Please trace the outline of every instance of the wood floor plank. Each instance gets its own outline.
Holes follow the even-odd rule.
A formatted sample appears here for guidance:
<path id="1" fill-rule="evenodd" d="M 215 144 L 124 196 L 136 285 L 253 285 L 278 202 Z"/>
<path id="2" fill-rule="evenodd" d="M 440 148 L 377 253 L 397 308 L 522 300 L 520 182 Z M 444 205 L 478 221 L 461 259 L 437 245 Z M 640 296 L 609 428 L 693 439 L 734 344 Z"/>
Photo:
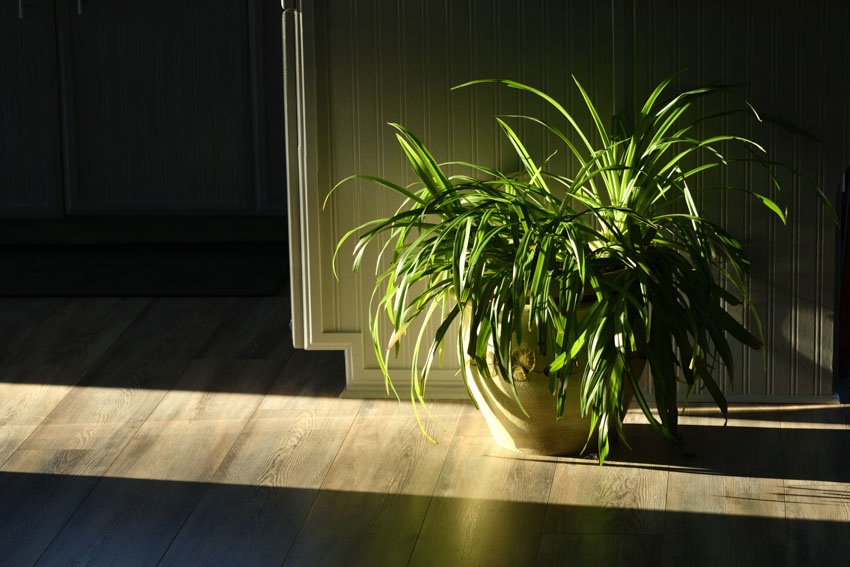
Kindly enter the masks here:
<path id="1" fill-rule="evenodd" d="M 245 298 L 234 304 L 222 319 L 221 323 L 199 353 L 199 357 L 223 359 L 246 358 L 286 360 L 294 351 L 289 327 L 291 320 L 291 301 L 287 295 L 261 298 Z"/>
<path id="2" fill-rule="evenodd" d="M 455 437 L 410 562 L 412 566 L 441 565 L 523 566 L 534 564 L 547 502 L 555 469 L 555 462 L 547 458 L 537 458 L 510 452 L 499 447 L 490 439 L 481 437 Z"/>
<path id="3" fill-rule="evenodd" d="M 49 543 L 100 480 L 97 476 L 87 476 L 76 473 L 78 462 L 88 457 L 81 452 L 68 451 L 63 454 L 53 454 L 53 473 L 30 473 L 0 472 L 0 565 L 32 566 Z M 19 462 L 29 461 L 44 470 L 51 470 L 44 462 L 43 454 L 32 454 L 28 460 L 25 455 Z M 100 454 L 103 459 L 114 459 L 116 455 Z M 62 474 L 63 469 L 74 472 Z"/>
<path id="4" fill-rule="evenodd" d="M 109 425 L 143 421 L 177 380 L 192 360 L 217 324 L 221 314 L 230 302 L 218 299 L 160 299 L 152 302 L 78 383 L 83 388 L 75 388 L 44 421 L 45 426 L 70 424 Z"/>
<path id="5" fill-rule="evenodd" d="M 624 418 L 624 432 L 632 450 L 630 450 L 617 439 L 603 467 L 599 467 L 595 456 L 562 458 L 556 468 L 543 531 L 549 533 L 617 534 L 662 534 L 664 530 L 663 511 L 666 505 L 669 453 L 668 444 L 649 426 L 641 413 L 632 411 Z"/>
<path id="6" fill-rule="evenodd" d="M 666 444 L 630 413 L 627 430 L 634 452 L 618 446 L 601 469 L 593 460 L 530 458 L 496 449 L 480 414 L 467 402 L 434 402 L 429 406 L 445 429 L 426 421 L 427 430 L 441 442 L 436 447 L 422 436 L 409 403 L 338 399 L 345 384 L 343 353 L 293 351 L 288 333 L 288 298 L 232 298 L 0 300 L 0 565 L 150 565 L 177 566 L 200 565 L 495 565 L 620 564 L 788 566 L 850 565 L 850 421 L 847 406 L 732 406 L 727 427 L 715 408 L 693 406 L 682 419 L 682 431 L 693 454 L 672 456 Z"/>
<path id="7" fill-rule="evenodd" d="M 457 435 L 461 436 L 482 437 L 491 437 L 492 435 L 486 422 L 482 412 L 474 406 L 471 401 L 466 404 L 466 409 L 462 414 L 458 426 Z"/>
<path id="8" fill-rule="evenodd" d="M 788 406 L 781 408 L 784 485 L 789 540 L 788 566 L 821 565 L 850 565 L 850 428 L 847 421 L 847 406 L 826 405 L 822 406 Z"/>
<path id="9" fill-rule="evenodd" d="M 71 390 L 71 386 L 80 380 L 148 303 L 148 299 L 76 299 L 52 316 L 20 344 L 15 354 L 0 365 L 0 465 L 4 462 Z"/>
<path id="10" fill-rule="evenodd" d="M 325 351 L 297 351 L 297 355 L 289 359 L 279 379 L 275 381 L 257 411 L 257 417 L 287 417 L 293 408 L 317 408 L 332 409 L 340 403 L 338 399 L 345 386 L 345 375 L 344 356 L 343 352 Z"/>
<path id="11" fill-rule="evenodd" d="M 73 386 L 37 383 L 30 384 L 0 383 L 0 468 L 26 440 L 45 418 L 62 400 L 71 390 Z M 29 378 L 37 380 L 42 376 L 46 382 L 50 380 L 53 374 L 54 366 L 48 366 L 27 373 Z"/>
<path id="12" fill-rule="evenodd" d="M 106 474 L 122 478 L 155 478 L 169 480 L 193 481 L 208 480 L 218 468 L 239 434 L 255 411 L 283 364 L 275 360 L 235 360 L 223 362 L 206 359 L 195 359 L 173 389 L 169 391 L 133 437 Z M 233 383 L 240 383 L 240 392 L 231 392 Z"/>
<path id="13" fill-rule="evenodd" d="M 785 560 L 786 532 L 782 473 L 779 411 L 768 406 L 748 413 L 744 408 L 731 407 L 727 426 L 718 410 L 690 413 L 680 418 L 683 433 L 694 455 L 673 457 L 668 481 L 667 512 L 664 545 L 664 564 L 675 565 L 685 561 L 692 565 L 782 565 Z"/>
<path id="14" fill-rule="evenodd" d="M 325 372 L 337 377 L 340 370 L 335 358 L 319 352 L 296 351 L 256 413 L 236 442 L 201 500 L 169 549 L 159 566 L 279 566 L 290 548 L 361 405 L 363 400 L 325 398 L 309 398 L 311 403 L 299 403 L 297 399 L 276 392 L 286 391 L 296 374 L 305 372 L 318 384 L 334 381 L 334 377 L 324 377 Z"/>
<path id="15" fill-rule="evenodd" d="M 84 423 L 40 425 L 20 448 L 4 463 L 0 491 L 0 565 L 32 565 L 94 488 L 140 425 L 139 421 L 111 423 L 106 427 Z M 148 391 L 143 399 L 135 398 L 139 403 L 154 403 L 163 396 L 160 392 Z"/>
<path id="16" fill-rule="evenodd" d="M 450 445 L 462 406 L 457 404 L 434 402 L 428 406 L 444 428 L 427 421 L 423 422 L 427 431 L 440 443 L 436 446 L 424 437 L 412 414 L 412 406 L 391 401 L 369 401 L 364 403 L 327 475 L 285 562 L 285 566 L 333 566 L 404 565 L 409 559 Z"/>
<path id="17" fill-rule="evenodd" d="M 6 476 L 3 493 L 9 495 L 10 511 L 0 516 L 0 534 L 13 533 L 21 534 L 20 538 L 0 541 L 0 565 L 9 557 L 10 564 L 31 564 L 43 551 L 97 483 L 76 477 L 98 477 L 104 475 L 128 442 L 166 394 L 166 387 L 172 387 L 215 326 L 221 311 L 230 301 L 183 299 L 155 300 L 148 305 L 108 349 L 91 370 L 84 375 L 2 466 L 3 471 L 16 474 Z"/>
<path id="18" fill-rule="evenodd" d="M 224 314 L 238 302 L 230 298 L 162 298 L 152 301 L 127 331 L 119 338 L 81 385 L 140 388 L 170 388 L 191 360 L 198 357 L 198 353 L 220 324 Z"/>
<path id="19" fill-rule="evenodd" d="M 113 443 L 118 435 L 105 441 L 87 438 L 86 433 L 78 428 L 67 430 L 60 426 L 43 432 L 41 439 L 45 447 L 36 444 L 16 451 L 4 465 L 0 478 L 0 565 L 32 565 L 97 484 L 102 476 L 123 448 L 123 443 Z M 133 434 L 138 424 L 132 424 L 122 430 L 127 439 Z"/>
<path id="20" fill-rule="evenodd" d="M 584 565 L 596 567 L 616 567 L 634 565 L 654 565 L 658 563 L 658 551 L 661 547 L 662 535 L 610 534 L 543 534 L 540 539 L 540 545 L 535 565 L 539 567 L 548 567 L 556 565 Z"/>
<path id="21" fill-rule="evenodd" d="M 72 300 L 65 298 L 0 298 L 0 360 L 4 360 L 14 355 L 20 343 L 52 316 Z"/>
<path id="22" fill-rule="evenodd" d="M 22 450 L 55 451 L 75 450 L 108 451 L 120 450 L 167 393 L 166 388 L 174 385 L 214 326 L 223 303 L 183 299 L 179 300 L 159 300 L 150 304 L 86 374 L 79 381 L 77 386 L 63 398 L 21 446 Z"/>
<path id="23" fill-rule="evenodd" d="M 39 561 L 39 565 L 68 565 L 68 558 L 73 558 L 81 564 L 140 566 L 153 565 L 160 560 L 177 532 L 206 490 L 205 483 L 211 479 L 251 416 L 283 364 L 279 361 L 241 360 L 224 363 L 200 359 L 193 362 L 174 389 L 167 394 L 105 473 L 110 481 L 98 484 L 53 541 Z M 240 384 L 253 383 L 254 392 L 232 393 L 232 386 L 237 380 Z M 155 491 L 147 480 L 158 480 Z"/>
<path id="24" fill-rule="evenodd" d="M 67 303 L 17 344 L 14 352 L 0 362 L 0 379 L 7 381 L 7 372 L 11 371 L 9 378 L 24 379 L 28 370 L 46 365 L 55 365 L 57 374 L 55 383 L 76 383 L 82 374 L 90 370 L 95 362 L 151 301 L 147 298 L 75 298 Z"/>

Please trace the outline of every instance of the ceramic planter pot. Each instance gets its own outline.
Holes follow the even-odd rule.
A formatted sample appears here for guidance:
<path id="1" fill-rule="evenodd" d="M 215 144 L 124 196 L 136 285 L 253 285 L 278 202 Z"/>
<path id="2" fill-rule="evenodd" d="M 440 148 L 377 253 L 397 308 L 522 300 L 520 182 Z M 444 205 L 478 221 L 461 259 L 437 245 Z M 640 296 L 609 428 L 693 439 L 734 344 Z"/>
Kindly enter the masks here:
<path id="1" fill-rule="evenodd" d="M 476 403 L 483 414 L 495 441 L 504 448 L 522 453 L 542 455 L 579 455 L 588 440 L 590 422 L 589 417 L 581 417 L 579 398 L 581 376 L 586 362 L 586 355 L 581 355 L 572 373 L 568 387 L 562 420 L 556 420 L 556 405 L 554 396 L 549 392 L 549 378 L 543 371 L 551 361 L 539 351 L 537 326 L 528 327 L 529 311 L 527 307 L 523 316 L 523 335 L 520 346 L 515 348 L 512 358 L 521 363 L 513 367 L 523 380 L 515 380 L 518 396 L 529 416 L 525 415 L 516 402 L 510 384 L 501 377 L 494 365 L 490 365 L 491 378 L 486 378 L 475 365 L 468 365 L 464 367 L 468 387 Z M 641 378 L 646 366 L 646 358 L 635 355 L 631 362 L 632 372 Z M 626 384 L 623 394 L 624 407 L 628 407 L 634 397 L 630 385 Z M 465 315 L 462 324 L 464 348 L 468 343 L 468 323 Z M 492 351 L 488 351 L 487 359 L 492 361 Z"/>

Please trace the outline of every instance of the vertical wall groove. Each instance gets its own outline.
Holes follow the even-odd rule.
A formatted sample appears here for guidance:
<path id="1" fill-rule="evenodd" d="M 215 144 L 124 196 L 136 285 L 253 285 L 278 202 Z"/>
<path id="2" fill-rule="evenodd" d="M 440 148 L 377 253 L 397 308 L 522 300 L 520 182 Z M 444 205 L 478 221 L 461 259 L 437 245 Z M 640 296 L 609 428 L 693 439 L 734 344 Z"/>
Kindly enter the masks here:
<path id="1" fill-rule="evenodd" d="M 823 294 L 823 282 L 825 278 L 821 278 L 816 287 L 815 303 L 816 307 L 816 322 L 815 345 L 823 344 L 824 299 Z M 827 394 L 823 390 L 823 367 L 825 362 L 822 349 L 815 349 L 816 394 L 820 395 Z M 819 207 L 817 212 L 816 227 L 816 250 L 825 250 L 823 217 L 825 212 L 823 208 Z M 825 150 L 818 147 L 817 156 L 817 183 L 828 190 L 824 173 Z M 825 35 L 821 34 L 818 38 L 819 42 L 819 62 L 827 61 L 826 42 Z M 820 114 L 818 123 L 822 125 L 826 123 L 825 116 L 826 101 L 821 93 L 820 100 Z M 823 0 L 818 6 L 823 15 L 819 23 L 821 28 L 825 30 L 829 27 Z M 824 273 L 823 255 L 817 255 L 816 260 L 816 270 L 819 275 Z M 832 364 L 830 360 L 827 364 Z"/>
<path id="2" fill-rule="evenodd" d="M 753 357 L 750 349 L 744 349 L 744 361 L 743 370 L 746 374 L 744 394 L 751 394 L 754 390 L 752 377 L 753 375 L 753 359 L 755 358 L 757 364 L 761 364 L 761 357 Z M 753 224 L 751 202 L 745 199 L 745 241 L 748 247 L 754 236 L 752 228 Z M 745 65 L 747 69 L 753 66 L 754 34 L 746 34 L 746 44 Z M 753 180 L 753 169 L 749 164 L 746 168 L 745 179 L 746 186 L 752 186 Z M 754 328 L 754 318 L 748 310 L 743 310 L 743 320 L 748 323 L 748 328 Z M 747 6 L 747 21 L 749 26 L 754 18 L 754 5 L 750 2 Z M 753 135 L 753 126 L 751 120 L 747 123 L 746 136 L 751 139 Z M 752 100 L 753 92 L 752 84 L 748 84 L 746 90 L 747 99 Z M 749 290 L 752 286 L 752 276 L 748 272 L 745 281 Z M 728 34 L 724 33 L 724 43 L 729 42 Z M 757 372 L 764 372 L 761 368 Z"/>
<path id="3" fill-rule="evenodd" d="M 352 119 L 351 130 L 354 142 L 353 153 L 353 158 L 357 171 L 364 171 L 361 148 L 361 128 L 365 126 L 361 118 L 361 108 L 359 84 L 360 80 L 360 60 L 358 56 L 358 44 L 359 34 L 356 30 L 359 25 L 350 32 L 350 49 L 352 64 L 352 100 L 353 100 L 351 117 Z M 351 226 L 356 226 L 358 222 L 357 213 L 362 210 L 361 205 L 362 201 L 361 195 L 364 190 L 364 184 L 358 180 L 352 194 L 353 207 L 346 213 L 352 217 Z M 363 3 L 356 0 L 350 0 L 350 17 L 351 21 L 359 24 L 357 6 Z M 353 295 L 357 298 L 362 276 L 362 270 L 353 279 L 354 291 Z M 354 321 L 362 321 L 360 302 L 355 302 L 355 314 Z M 346 288 L 343 292 L 343 298 L 352 291 Z M 341 303 L 337 303 L 338 307 L 341 320 Z"/>
<path id="4" fill-rule="evenodd" d="M 799 387 L 800 332 L 801 334 L 799 306 L 799 296 L 795 293 L 792 297 L 792 334 L 791 347 L 792 359 L 791 391 L 798 391 Z M 801 281 L 799 268 L 800 264 L 800 225 L 799 213 L 795 213 L 792 234 L 791 275 L 793 288 L 798 290 Z M 793 117 L 794 123 L 800 124 L 800 88 L 801 72 L 800 67 L 802 56 L 796 56 L 793 64 L 795 101 L 793 107 Z M 795 137 L 792 143 L 792 164 L 796 170 L 800 171 L 800 151 L 799 138 Z M 795 178 L 792 186 L 794 211 L 800 211 L 800 182 Z M 802 18 L 796 18 L 793 29 L 793 42 L 799 42 L 799 30 L 802 23 Z"/>
<path id="5" fill-rule="evenodd" d="M 446 41 L 452 37 L 451 31 L 452 27 L 452 13 L 449 9 L 449 0 L 444 0 L 443 7 L 446 15 L 445 26 L 444 30 Z M 454 120 L 454 109 L 450 98 L 451 90 L 445 96 L 446 102 L 445 107 L 447 115 L 447 132 L 451 131 Z M 453 77 L 451 73 L 451 50 L 446 48 L 445 55 L 445 67 L 449 72 L 450 82 L 453 82 Z M 454 136 L 448 135 L 447 147 L 448 155 L 451 156 L 455 155 L 455 151 Z"/>
<path id="6" fill-rule="evenodd" d="M 775 285 L 777 281 L 775 254 L 775 224 L 768 224 L 770 270 L 769 275 L 769 285 Z M 768 344 L 763 348 L 772 348 L 777 344 L 775 330 L 777 325 L 776 320 L 776 298 L 774 294 L 768 294 L 769 302 L 769 315 L 768 326 L 770 335 Z M 775 5 L 771 3 L 769 8 L 768 19 L 770 23 L 770 43 L 772 47 L 770 55 L 770 69 L 774 68 L 776 61 L 777 38 L 776 27 Z M 769 366 L 767 380 L 768 384 L 767 389 L 767 394 L 776 394 L 775 383 L 775 366 L 773 358 L 768 358 Z M 777 77 L 773 74 L 771 85 L 771 112 L 776 108 Z M 769 152 L 771 159 L 775 159 L 775 142 L 774 132 L 769 134 L 771 143 Z M 770 196 L 777 195 L 772 187 Z"/>
<path id="7" fill-rule="evenodd" d="M 727 28 L 725 24 L 722 29 L 720 46 L 721 62 L 721 76 L 727 76 L 728 70 L 727 58 L 728 54 L 728 44 L 725 37 Z M 720 222 L 721 226 L 728 226 L 729 219 L 728 202 L 728 195 L 724 192 L 719 194 L 719 201 L 718 205 Z M 728 394 L 731 387 L 739 388 L 739 384 L 730 384 L 729 370 L 722 368 L 719 373 L 723 392 Z M 724 24 L 728 21 L 727 4 L 723 3 L 721 7 L 721 17 Z M 724 115 L 721 119 L 721 131 L 728 131 L 729 117 Z M 720 174 L 720 183 L 729 184 L 728 171 L 724 170 Z M 730 146 L 729 142 L 723 142 L 720 149 L 724 155 L 728 155 Z M 720 103 L 725 106 L 729 99 L 724 93 Z M 677 69 L 683 67 L 677 56 Z M 721 301 L 722 308 L 728 308 L 727 302 Z M 737 345 L 733 345 L 733 358 L 737 351 Z M 677 28 L 682 29 L 681 20 L 677 18 L 678 22 Z M 740 374 L 736 379 L 741 380 Z M 681 11 L 677 9 L 677 16 Z"/>

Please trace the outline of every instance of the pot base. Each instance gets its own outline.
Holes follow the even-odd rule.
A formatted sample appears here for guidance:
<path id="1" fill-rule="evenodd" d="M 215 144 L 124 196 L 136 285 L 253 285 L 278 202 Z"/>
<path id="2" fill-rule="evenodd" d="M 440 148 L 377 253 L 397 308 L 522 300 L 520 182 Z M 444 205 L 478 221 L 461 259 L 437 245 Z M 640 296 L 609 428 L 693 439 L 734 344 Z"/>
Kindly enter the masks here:
<path id="1" fill-rule="evenodd" d="M 549 390 L 549 378 L 540 372 L 531 372 L 525 382 L 515 382 L 519 399 L 528 416 L 523 413 L 512 393 L 510 384 L 497 376 L 487 380 L 475 366 L 465 368 L 467 383 L 473 398 L 482 413 L 496 443 L 502 447 L 518 453 L 555 456 L 578 456 L 588 443 L 591 434 L 589 417 L 581 417 L 579 398 L 580 375 L 575 374 L 572 383 L 568 383 L 563 415 L 560 421 L 556 419 L 556 405 L 554 397 Z M 635 358 L 632 362 L 632 371 L 640 377 L 645 367 L 645 359 Z M 627 385 L 623 393 L 624 408 L 628 408 L 633 396 L 632 388 Z M 592 437 L 589 446 L 595 447 Z"/>
<path id="2" fill-rule="evenodd" d="M 518 404 L 510 384 L 501 378 L 493 365 L 488 366 L 492 378 L 485 378 L 473 364 L 463 368 L 467 385 L 474 401 L 484 416 L 496 444 L 512 451 L 528 454 L 558 456 L 575 456 L 582 452 L 592 435 L 589 417 L 581 417 L 580 403 L 581 372 L 575 370 L 568 381 L 562 419 L 556 420 L 556 401 L 549 388 L 549 377 L 542 372 L 549 364 L 545 355 L 539 353 L 536 326 L 528 326 L 528 308 L 526 307 L 522 320 L 523 337 L 517 341 L 517 352 L 523 352 L 517 363 L 522 367 L 524 380 L 515 380 L 517 395 L 523 408 Z M 632 372 L 640 379 L 646 365 L 646 358 L 634 356 L 631 361 Z M 623 392 L 623 407 L 628 409 L 633 397 L 632 387 L 626 383 Z M 468 312 L 463 319 L 462 326 L 464 347 L 468 342 Z M 579 369 L 587 362 L 581 355 L 577 361 Z M 610 439 L 617 437 L 612 423 Z"/>

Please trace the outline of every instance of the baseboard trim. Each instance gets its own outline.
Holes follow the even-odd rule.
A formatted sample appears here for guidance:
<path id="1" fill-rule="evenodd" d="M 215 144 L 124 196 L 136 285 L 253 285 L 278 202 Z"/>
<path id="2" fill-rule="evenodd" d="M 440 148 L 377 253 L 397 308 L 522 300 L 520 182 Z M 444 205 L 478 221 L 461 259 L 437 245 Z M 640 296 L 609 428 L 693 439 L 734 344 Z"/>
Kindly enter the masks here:
<path id="1" fill-rule="evenodd" d="M 823 405 L 840 404 L 839 400 L 834 395 L 756 395 L 728 394 L 726 397 L 729 404 L 778 404 Z M 384 386 L 370 385 L 349 385 L 342 393 L 340 397 L 356 399 L 396 399 L 391 390 L 388 395 Z M 466 388 L 461 382 L 456 385 L 444 384 L 435 385 L 425 391 L 425 400 L 455 400 L 468 399 L 468 394 Z M 715 405 L 712 399 L 707 396 L 692 396 L 690 405 Z M 399 396 L 403 402 L 409 402 L 409 391 L 399 391 Z M 647 400 L 649 407 L 656 407 L 651 397 Z M 680 402 L 684 401 L 683 397 Z"/>
<path id="2" fill-rule="evenodd" d="M 386 388 L 381 385 L 348 385 L 339 397 L 355 399 L 359 398 L 364 399 L 397 399 L 391 390 L 388 394 Z M 459 400 L 468 399 L 468 394 L 464 385 L 460 382 L 457 386 L 451 385 L 436 385 L 426 389 L 425 396 L 426 401 L 433 400 Z M 404 402 L 409 402 L 409 389 L 399 391 L 399 398 Z"/>

